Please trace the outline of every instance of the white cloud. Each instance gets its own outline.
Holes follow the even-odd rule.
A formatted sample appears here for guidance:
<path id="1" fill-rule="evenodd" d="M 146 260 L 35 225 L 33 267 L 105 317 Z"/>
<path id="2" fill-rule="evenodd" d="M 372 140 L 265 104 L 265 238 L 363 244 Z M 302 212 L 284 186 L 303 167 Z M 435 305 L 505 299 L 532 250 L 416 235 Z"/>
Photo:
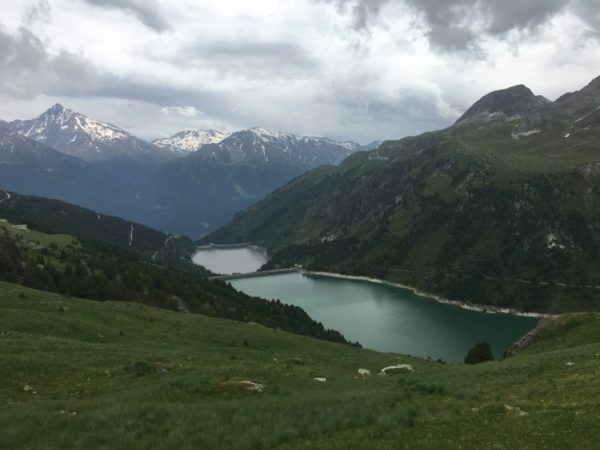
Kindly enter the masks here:
<path id="1" fill-rule="evenodd" d="M 162 107 L 160 110 L 163 114 L 185 116 L 183 117 L 194 117 L 205 114 L 201 111 L 192 106 L 182 106 L 184 107 L 176 106 L 170 106 L 168 107 Z"/>
<path id="2" fill-rule="evenodd" d="M 488 91 L 522 83 L 550 98 L 579 88 L 600 73 L 598 0 L 549 0 L 493 2 L 489 0 L 423 0 L 276 0 L 200 2 L 192 0 L 149 1 L 127 0 L 30 0 L 0 3 L 0 119 L 36 116 L 44 99 L 56 101 L 124 127 L 145 137 L 165 136 L 184 128 L 209 126 L 229 130 L 253 126 L 262 126 L 287 132 L 355 139 L 361 141 L 399 137 L 449 125 L 462 111 Z M 470 14 L 461 14 L 471 6 Z"/>

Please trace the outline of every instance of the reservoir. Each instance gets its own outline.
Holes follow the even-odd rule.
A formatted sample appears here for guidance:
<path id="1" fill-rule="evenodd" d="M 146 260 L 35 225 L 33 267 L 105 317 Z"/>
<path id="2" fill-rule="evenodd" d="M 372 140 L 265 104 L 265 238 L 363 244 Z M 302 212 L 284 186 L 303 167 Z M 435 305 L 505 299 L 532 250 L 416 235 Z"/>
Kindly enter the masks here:
<path id="1" fill-rule="evenodd" d="M 285 303 L 302 307 L 313 319 L 320 322 L 326 327 L 339 331 L 349 340 L 359 342 L 363 347 L 380 351 L 401 353 L 453 362 L 462 362 L 467 352 L 476 342 L 489 341 L 496 358 L 501 356 L 506 348 L 536 326 L 539 319 L 506 314 L 493 314 L 467 310 L 451 305 L 443 304 L 431 298 L 417 295 L 410 290 L 377 283 L 295 273 L 287 273 L 229 280 L 233 287 L 250 295 L 271 299 L 278 299 Z M 199 262 L 198 254 L 202 253 L 202 258 L 211 270 L 222 273 L 247 272 L 254 270 L 266 261 L 265 255 L 251 248 L 230 250 L 215 249 L 196 253 L 194 261 Z"/>
<path id="2" fill-rule="evenodd" d="M 332 328 L 342 333 L 348 340 L 360 342 L 363 347 L 381 351 L 402 353 L 454 362 L 462 362 L 469 349 L 477 342 L 487 341 L 491 344 L 495 357 L 500 357 L 506 348 L 536 326 L 538 319 L 505 314 L 493 314 L 467 310 L 454 306 L 440 303 L 430 298 L 418 296 L 409 290 L 375 283 L 293 273 L 231 280 L 233 287 L 250 295 L 271 299 L 279 299 L 283 302 L 301 307 L 315 320 L 319 321 L 327 328 Z"/>

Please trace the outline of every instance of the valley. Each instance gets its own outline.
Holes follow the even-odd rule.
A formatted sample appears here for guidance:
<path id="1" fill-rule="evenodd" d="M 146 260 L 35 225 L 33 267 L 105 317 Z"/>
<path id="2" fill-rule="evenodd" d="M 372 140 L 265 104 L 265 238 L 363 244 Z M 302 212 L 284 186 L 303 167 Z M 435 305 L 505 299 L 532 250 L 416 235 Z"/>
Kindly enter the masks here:
<path id="1" fill-rule="evenodd" d="M 0 1 L 0 450 L 597 450 L 600 442 L 600 129 L 600 0 L 501 1 L 481 0 L 295 0 L 291 1 L 87 0 Z"/>
<path id="2" fill-rule="evenodd" d="M 280 271 L 257 271 L 267 260 L 265 254 L 258 249 L 244 245 L 200 247 L 191 259 L 197 264 L 201 264 L 213 272 L 234 275 L 220 277 L 238 290 L 249 295 L 276 300 L 300 307 L 326 327 L 338 330 L 349 339 L 360 343 L 363 347 L 378 351 L 399 353 L 426 358 L 455 362 L 462 362 L 469 349 L 477 342 L 489 342 L 495 355 L 499 357 L 516 341 L 537 325 L 540 315 L 472 307 L 466 304 L 457 305 L 440 298 L 432 298 L 423 293 L 403 287 L 383 283 L 379 280 L 362 280 L 337 274 L 328 274 L 306 271 L 299 267 Z"/>
<path id="3" fill-rule="evenodd" d="M 490 447 L 592 446 L 597 436 L 591 430 L 598 406 L 595 396 L 600 323 L 596 313 L 553 314 L 596 309 L 596 175 L 592 125 L 578 136 L 573 121 L 567 143 L 574 149 L 568 160 L 546 158 L 558 154 L 551 134 L 527 132 L 509 120 L 487 117 L 476 104 L 453 128 L 385 144 L 375 150 L 353 153 L 338 166 L 327 165 L 308 171 L 235 216 L 231 223 L 198 241 L 158 231 L 142 224 L 59 201 L 8 191 L 0 191 L 0 403 L 1 447 L 42 449 L 47 441 L 58 447 L 94 448 L 118 445 L 142 449 L 155 441 L 166 447 L 250 448 L 399 448 Z M 33 160 L 48 186 L 56 186 L 53 171 L 45 172 L 49 160 L 60 175 L 72 170 L 85 180 L 96 169 L 109 176 L 104 182 L 119 193 L 119 179 L 152 186 L 157 178 L 147 178 L 138 161 L 82 161 L 10 132 L 3 141 L 19 170 L 5 168 L 15 184 Z M 221 171 L 233 169 L 222 148 L 208 142 L 208 151 L 150 166 L 158 178 L 168 173 L 176 183 L 185 183 L 178 169 L 199 181 L 233 179 Z M 486 364 L 461 364 L 482 342 L 491 349 Z M 181 197 L 182 208 L 204 218 L 201 203 Z M 225 217 L 227 199 L 215 200 L 211 207 Z M 547 101 L 524 102 L 527 108 L 549 107 Z M 490 153 L 488 145 L 502 146 L 503 154 Z M 119 206 L 133 213 L 125 197 Z M 261 183 L 269 179 L 266 171 L 257 176 Z M 199 137 L 186 135 L 186 144 Z"/>
<path id="4" fill-rule="evenodd" d="M 352 155 L 337 167 L 322 167 L 305 174 L 239 214 L 228 225 L 202 239 L 206 242 L 251 242 L 266 248 L 272 257 L 265 269 L 273 269 L 301 264 L 306 269 L 383 279 L 404 284 L 453 300 L 494 307 L 546 313 L 598 309 L 599 302 L 600 237 L 598 196 L 600 181 L 597 175 L 599 117 L 597 113 L 600 79 L 595 79 L 582 89 L 551 102 L 537 97 L 526 87 L 518 86 L 487 94 L 450 128 L 382 144 L 377 150 Z M 515 135 L 537 129 L 536 133 Z"/>

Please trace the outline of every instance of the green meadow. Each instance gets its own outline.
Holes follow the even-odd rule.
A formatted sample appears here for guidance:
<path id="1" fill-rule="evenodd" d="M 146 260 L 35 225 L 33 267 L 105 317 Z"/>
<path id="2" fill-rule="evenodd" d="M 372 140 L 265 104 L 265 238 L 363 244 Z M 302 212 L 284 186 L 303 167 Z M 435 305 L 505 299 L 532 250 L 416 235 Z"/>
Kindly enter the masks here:
<path id="1" fill-rule="evenodd" d="M 600 388 L 600 316 L 592 313 L 568 315 L 542 322 L 540 336 L 527 350 L 503 360 L 475 365 L 447 364 L 396 354 L 387 354 L 304 337 L 254 324 L 169 311 L 134 303 L 86 301 L 0 282 L 0 448 L 63 449 L 81 448 L 202 449 L 322 448 L 327 449 L 408 448 L 431 449 L 597 448 L 600 432 L 597 425 L 600 409 L 597 393 Z M 381 368 L 400 363 L 412 365 L 413 372 L 379 375 Z M 371 375 L 359 375 L 358 369 L 370 369 Z"/>

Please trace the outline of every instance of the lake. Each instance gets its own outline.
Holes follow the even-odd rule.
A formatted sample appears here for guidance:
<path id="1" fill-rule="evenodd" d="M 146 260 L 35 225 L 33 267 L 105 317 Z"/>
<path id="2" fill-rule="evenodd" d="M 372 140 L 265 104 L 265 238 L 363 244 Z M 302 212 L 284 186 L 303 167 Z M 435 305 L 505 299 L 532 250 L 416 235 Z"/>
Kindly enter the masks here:
<path id="1" fill-rule="evenodd" d="M 233 287 L 250 295 L 273 299 L 302 307 L 310 316 L 325 326 L 341 332 L 348 340 L 360 342 L 363 347 L 380 351 L 401 353 L 453 362 L 462 362 L 468 350 L 477 342 L 486 341 L 490 343 L 496 357 L 500 357 L 505 349 L 537 325 L 538 319 L 505 314 L 493 314 L 467 310 L 454 306 L 440 303 L 431 298 L 419 296 L 409 290 L 377 283 L 295 273 L 281 274 L 231 280 Z M 211 270 L 223 273 L 248 272 L 262 264 L 265 255 L 250 249 L 245 252 L 235 252 L 231 250 L 213 249 L 210 258 L 202 251 L 202 259 L 213 264 L 219 263 L 220 271 L 206 264 Z M 247 264 L 240 264 L 245 258 L 249 260 Z M 251 259 L 247 253 L 256 252 Z"/>
<path id="2" fill-rule="evenodd" d="M 245 247 L 217 248 L 201 248 L 191 257 L 194 263 L 205 267 L 213 272 L 220 274 L 247 273 L 257 271 L 261 266 L 267 262 L 267 258 L 266 254 L 253 247 Z"/>

